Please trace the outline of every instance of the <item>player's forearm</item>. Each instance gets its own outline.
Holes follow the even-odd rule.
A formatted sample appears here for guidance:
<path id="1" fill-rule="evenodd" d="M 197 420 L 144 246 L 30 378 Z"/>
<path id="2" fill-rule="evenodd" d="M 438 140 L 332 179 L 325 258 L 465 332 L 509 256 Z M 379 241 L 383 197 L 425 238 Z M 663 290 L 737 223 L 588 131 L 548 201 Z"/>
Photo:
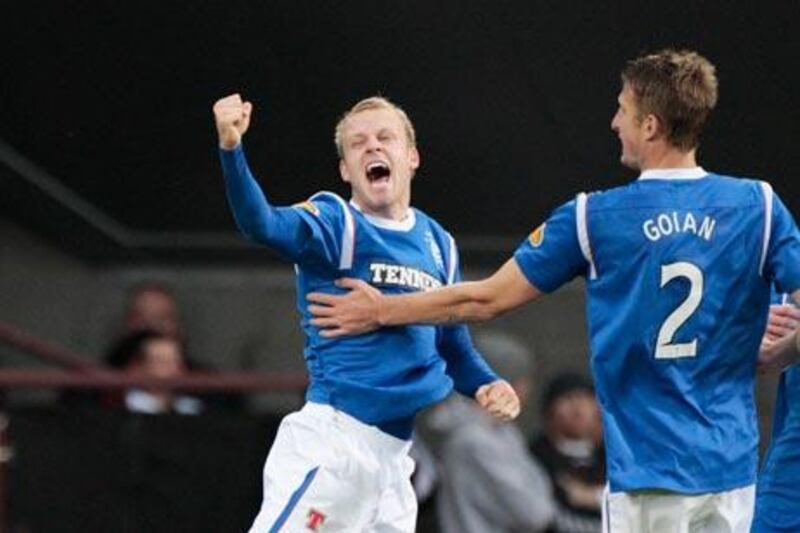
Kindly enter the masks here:
<path id="1" fill-rule="evenodd" d="M 786 362 L 787 366 L 800 363 L 800 330 L 796 330 L 792 335 L 789 335 L 782 339 L 776 342 L 777 348 L 780 353 L 780 357 Z"/>
<path id="2" fill-rule="evenodd" d="M 468 327 L 463 324 L 440 327 L 440 339 L 437 347 L 440 353 L 447 363 L 446 373 L 453 379 L 455 389 L 464 396 L 474 398 L 476 392 L 480 386 L 491 383 L 500 379 L 494 372 L 476 349 L 471 340 Z"/>
<path id="3" fill-rule="evenodd" d="M 491 297 L 480 282 L 464 282 L 427 292 L 395 296 L 385 296 L 381 299 L 378 316 L 379 323 L 385 326 L 415 323 L 448 324 L 489 320 L 499 314 L 500 310 L 493 302 Z"/>
<path id="4" fill-rule="evenodd" d="M 242 233 L 252 239 L 264 238 L 268 232 L 271 207 L 251 172 L 247 163 L 242 147 L 239 145 L 232 150 L 220 149 L 219 153 L 225 179 L 226 194 L 236 223 Z"/>
<path id="5" fill-rule="evenodd" d="M 421 322 L 434 324 L 472 322 L 489 320 L 537 298 L 542 293 L 525 278 L 513 257 L 491 276 L 480 281 L 459 283 L 429 292 L 398 296 L 383 296 L 379 306 L 377 321 L 381 325 L 396 325 Z"/>

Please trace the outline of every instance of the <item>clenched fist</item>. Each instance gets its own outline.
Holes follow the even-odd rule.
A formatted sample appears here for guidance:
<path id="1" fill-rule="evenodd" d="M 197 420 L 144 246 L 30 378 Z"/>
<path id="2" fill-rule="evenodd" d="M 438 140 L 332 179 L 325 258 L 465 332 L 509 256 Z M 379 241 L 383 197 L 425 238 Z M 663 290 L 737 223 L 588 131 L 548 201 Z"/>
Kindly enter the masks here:
<path id="1" fill-rule="evenodd" d="M 516 418 L 520 411 L 520 403 L 518 397 L 513 388 L 507 381 L 501 379 L 482 386 L 476 391 L 475 398 L 478 404 L 487 412 L 494 417 L 500 420 L 505 421 Z"/>
<path id="2" fill-rule="evenodd" d="M 248 129 L 252 110 L 252 104 L 242 100 L 240 95 L 238 93 L 224 97 L 214 104 L 213 109 L 219 140 L 219 144 L 221 148 L 230 150 L 234 148 L 241 142 L 241 138 Z"/>

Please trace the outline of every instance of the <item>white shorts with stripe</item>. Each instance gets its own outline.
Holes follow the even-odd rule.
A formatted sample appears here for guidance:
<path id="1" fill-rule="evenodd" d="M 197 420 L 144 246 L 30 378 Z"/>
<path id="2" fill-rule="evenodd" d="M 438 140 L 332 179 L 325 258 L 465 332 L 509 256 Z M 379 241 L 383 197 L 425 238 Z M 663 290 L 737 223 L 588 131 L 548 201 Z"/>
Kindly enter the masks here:
<path id="1" fill-rule="evenodd" d="M 263 502 L 249 533 L 340 532 L 414 532 L 416 519 L 417 503 L 410 481 L 415 462 L 407 455 L 412 442 L 398 439 L 327 405 L 308 403 L 300 410 L 283 418 L 265 465 L 263 475 Z"/>
<path id="2" fill-rule="evenodd" d="M 607 487 L 604 494 L 603 511 L 603 533 L 749 533 L 753 519 L 755 499 L 755 485 L 748 486 L 723 492 L 692 495 L 655 491 L 609 492 Z"/>

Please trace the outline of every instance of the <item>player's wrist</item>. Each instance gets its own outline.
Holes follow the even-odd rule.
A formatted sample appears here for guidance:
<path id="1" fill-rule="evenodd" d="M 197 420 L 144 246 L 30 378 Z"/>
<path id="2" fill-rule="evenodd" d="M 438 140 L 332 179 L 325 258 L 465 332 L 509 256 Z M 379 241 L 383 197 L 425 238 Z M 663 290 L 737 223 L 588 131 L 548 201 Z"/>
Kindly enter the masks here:
<path id="1" fill-rule="evenodd" d="M 226 151 L 233 151 L 237 149 L 241 146 L 241 139 L 228 139 L 220 138 L 219 143 L 219 148 Z"/>
<path id="2" fill-rule="evenodd" d="M 375 321 L 377 326 L 381 327 L 389 325 L 388 308 L 386 304 L 388 303 L 384 295 L 378 295 L 376 302 L 376 306 Z"/>

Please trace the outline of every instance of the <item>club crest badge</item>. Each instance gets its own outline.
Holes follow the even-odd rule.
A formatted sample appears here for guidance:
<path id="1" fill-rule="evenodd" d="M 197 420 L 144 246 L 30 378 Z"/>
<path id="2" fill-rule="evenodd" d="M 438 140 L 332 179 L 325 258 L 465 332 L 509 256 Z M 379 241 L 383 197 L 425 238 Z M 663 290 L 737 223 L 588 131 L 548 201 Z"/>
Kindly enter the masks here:
<path id="1" fill-rule="evenodd" d="M 533 247 L 539 247 L 543 241 L 545 233 L 546 223 L 543 223 L 532 232 L 529 237 L 529 241 Z"/>
<path id="2" fill-rule="evenodd" d="M 309 200 L 307 201 L 301 202 L 294 205 L 294 206 L 305 210 L 311 213 L 316 216 L 319 216 L 320 213 L 318 208 Z"/>

